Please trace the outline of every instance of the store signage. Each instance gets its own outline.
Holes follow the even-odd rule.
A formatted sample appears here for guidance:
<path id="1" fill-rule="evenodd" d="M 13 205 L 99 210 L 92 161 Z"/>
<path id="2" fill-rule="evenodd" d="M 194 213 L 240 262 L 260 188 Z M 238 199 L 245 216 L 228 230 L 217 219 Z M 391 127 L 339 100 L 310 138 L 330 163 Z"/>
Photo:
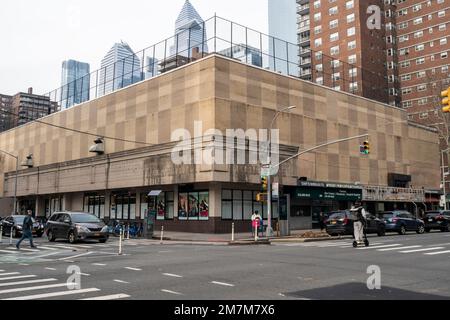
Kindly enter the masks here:
<path id="1" fill-rule="evenodd" d="M 351 189 L 362 190 L 362 187 L 358 185 L 349 184 L 337 183 L 317 182 L 313 181 L 299 181 L 299 186 L 302 187 L 307 187 L 326 188 L 330 188 L 347 189 Z"/>
<path id="2" fill-rule="evenodd" d="M 351 189 L 341 189 L 335 188 L 337 189 L 330 188 L 326 189 L 312 188 L 297 188 L 296 197 L 300 199 L 323 200 L 349 201 L 362 200 L 362 191 L 355 190 Z"/>

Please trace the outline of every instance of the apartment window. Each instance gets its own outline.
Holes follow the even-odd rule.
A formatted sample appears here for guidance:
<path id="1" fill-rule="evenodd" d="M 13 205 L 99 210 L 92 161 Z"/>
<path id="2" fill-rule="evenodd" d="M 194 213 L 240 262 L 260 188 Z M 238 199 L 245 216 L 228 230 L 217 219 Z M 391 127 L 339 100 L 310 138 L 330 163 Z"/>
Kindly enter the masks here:
<path id="1" fill-rule="evenodd" d="M 441 59 L 446 59 L 448 56 L 448 52 L 445 52 L 441 53 Z"/>
<path id="2" fill-rule="evenodd" d="M 403 88 L 402 91 L 402 95 L 404 95 L 411 94 L 412 92 L 412 88 Z"/>
<path id="3" fill-rule="evenodd" d="M 355 21 L 355 14 L 353 13 L 348 15 L 347 16 L 347 23 L 351 23 Z"/>
<path id="4" fill-rule="evenodd" d="M 402 81 L 407 81 L 411 80 L 412 76 L 411 78 L 411 74 L 406 74 L 408 75 L 402 75 L 401 78 Z"/>
<path id="5" fill-rule="evenodd" d="M 358 84 L 357 82 L 354 82 L 350 83 L 350 84 L 349 88 L 351 92 L 355 92 L 358 91 Z"/>
<path id="6" fill-rule="evenodd" d="M 346 4 L 346 9 L 349 10 L 353 8 L 354 8 L 354 0 L 350 0 L 352 1 L 347 1 Z"/>
<path id="7" fill-rule="evenodd" d="M 410 65 L 411 64 L 410 61 L 404 61 L 400 63 L 400 68 L 408 68 Z"/>
<path id="8" fill-rule="evenodd" d="M 341 91 L 341 87 L 339 84 L 337 87 L 336 85 L 333 89 L 337 91 Z"/>
<path id="9" fill-rule="evenodd" d="M 356 31 L 355 27 L 354 27 L 347 29 L 347 36 L 350 36 L 348 37 L 355 35 Z"/>
<path id="10" fill-rule="evenodd" d="M 315 9 L 319 9 L 321 6 L 321 1 L 319 0 L 315 1 L 314 2 L 314 7 Z"/>
<path id="11" fill-rule="evenodd" d="M 447 43 L 447 38 L 444 38 L 440 39 L 440 45 L 446 45 Z"/>
<path id="12" fill-rule="evenodd" d="M 352 54 L 354 55 L 350 55 L 348 58 L 348 63 L 351 64 L 355 64 L 357 62 L 357 58 L 356 54 Z"/>
<path id="13" fill-rule="evenodd" d="M 428 117 L 428 113 L 420 113 L 419 115 L 419 119 L 427 119 Z M 419 104 L 420 106 L 420 103 Z"/>
<path id="14" fill-rule="evenodd" d="M 331 62 L 331 67 L 336 69 L 337 68 L 341 67 L 340 66 L 340 61 L 338 60 L 334 60 L 332 61 Z"/>
<path id="15" fill-rule="evenodd" d="M 425 58 L 418 58 L 420 59 L 416 59 L 416 65 L 420 65 L 425 63 Z"/>
<path id="16" fill-rule="evenodd" d="M 414 33 L 414 38 L 418 38 L 423 37 L 423 31 L 419 31 Z"/>
<path id="17" fill-rule="evenodd" d="M 322 45 L 322 38 L 315 39 L 315 43 L 314 41 L 315 47 L 318 47 Z"/>
<path id="18" fill-rule="evenodd" d="M 428 103 L 428 99 L 427 98 L 423 98 L 418 100 L 418 105 L 424 105 Z"/>
<path id="19" fill-rule="evenodd" d="M 404 29 L 408 27 L 408 22 L 402 22 L 404 23 L 400 23 L 398 26 L 398 28 L 399 30 Z"/>
<path id="20" fill-rule="evenodd" d="M 420 44 L 415 46 L 415 51 L 423 51 L 425 47 L 425 46 L 424 44 Z"/>
<path id="21" fill-rule="evenodd" d="M 317 72 L 319 72 L 323 71 L 323 64 L 318 64 L 314 66 L 316 67 L 315 68 Z"/>
<path id="22" fill-rule="evenodd" d="M 423 22 L 423 18 L 422 17 L 418 17 L 420 18 L 417 18 L 413 20 L 413 24 L 416 25 L 421 24 Z"/>
<path id="23" fill-rule="evenodd" d="M 339 40 L 339 33 L 337 32 L 330 35 L 330 41 L 333 41 L 331 42 Z"/>
<path id="24" fill-rule="evenodd" d="M 338 27 L 338 21 L 337 19 L 335 20 L 330 21 L 329 25 L 330 29 L 333 29 Z"/>
<path id="25" fill-rule="evenodd" d="M 402 103 L 403 108 L 407 108 L 412 107 L 412 103 L 413 105 L 412 101 L 407 101 Z"/>
<path id="26" fill-rule="evenodd" d="M 319 12 L 320 13 L 315 13 L 314 16 L 314 21 L 317 22 L 321 20 L 321 13 Z"/>
<path id="27" fill-rule="evenodd" d="M 443 24 L 439 25 L 439 31 L 442 31 L 446 30 L 446 24 Z"/>
<path id="28" fill-rule="evenodd" d="M 441 67 L 441 73 L 447 73 L 449 69 L 449 66 L 445 66 Z"/>
<path id="29" fill-rule="evenodd" d="M 440 18 L 445 16 L 445 10 L 440 11 L 438 13 L 438 17 Z"/>
<path id="30" fill-rule="evenodd" d="M 357 68 L 353 68 L 349 70 L 349 76 L 352 77 L 356 77 L 357 75 Z"/>
<path id="31" fill-rule="evenodd" d="M 322 31 L 322 26 L 316 26 L 314 29 L 314 34 L 316 34 L 316 35 L 321 33 Z"/>
<path id="32" fill-rule="evenodd" d="M 407 9 L 403 9 L 399 11 L 398 12 L 398 16 L 403 16 L 407 15 L 408 11 Z"/>
<path id="33" fill-rule="evenodd" d="M 323 82 L 323 77 L 318 77 L 317 79 L 316 77 L 316 82 L 317 84 L 321 84 L 322 86 Z"/>
<path id="34" fill-rule="evenodd" d="M 336 6 L 334 7 L 333 7 L 329 9 L 329 15 L 334 15 L 338 14 L 338 7 Z"/>
<path id="35" fill-rule="evenodd" d="M 422 78 L 426 76 L 426 71 L 420 71 L 418 72 L 417 73 L 417 77 L 418 79 Z"/>
<path id="36" fill-rule="evenodd" d="M 339 46 L 335 46 L 330 49 L 330 54 L 333 55 L 338 55 L 340 51 L 339 48 Z"/>
<path id="37" fill-rule="evenodd" d="M 322 58 L 322 51 L 319 51 L 315 53 L 315 56 L 316 60 L 321 60 Z"/>
<path id="38" fill-rule="evenodd" d="M 421 10 L 422 9 L 422 5 L 420 4 L 416 4 L 418 5 L 414 5 L 413 8 L 413 12 L 417 12 Z"/>
<path id="39" fill-rule="evenodd" d="M 422 84 L 422 85 L 417 86 L 417 90 L 418 92 L 422 92 L 426 90 L 427 89 L 427 85 L 426 84 Z"/>
<path id="40" fill-rule="evenodd" d="M 356 48 L 356 42 L 355 40 L 353 41 L 348 42 L 348 50 L 352 50 Z"/>
<path id="41" fill-rule="evenodd" d="M 409 53 L 409 48 L 402 48 L 404 49 L 400 49 L 399 54 L 401 56 L 408 55 Z"/>

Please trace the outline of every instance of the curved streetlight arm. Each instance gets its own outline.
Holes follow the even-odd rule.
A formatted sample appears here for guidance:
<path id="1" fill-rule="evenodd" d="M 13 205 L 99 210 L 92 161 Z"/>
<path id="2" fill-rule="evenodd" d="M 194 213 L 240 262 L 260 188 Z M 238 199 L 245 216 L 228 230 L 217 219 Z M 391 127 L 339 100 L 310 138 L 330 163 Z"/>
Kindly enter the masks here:
<path id="1" fill-rule="evenodd" d="M 18 156 L 16 156 L 8 152 L 1 150 L 0 151 L 0 152 L 8 155 L 16 159 L 17 160 L 18 160 Z"/>
<path id="2" fill-rule="evenodd" d="M 293 159 L 302 155 L 321 148 L 331 145 L 339 143 L 357 139 L 371 136 L 368 134 L 363 134 L 365 135 L 360 135 L 352 137 L 336 140 L 319 145 L 309 149 L 303 151 L 293 156 L 292 156 L 276 165 L 270 166 L 270 169 L 278 167 L 287 162 Z M 271 173 L 270 171 L 269 174 Z"/>

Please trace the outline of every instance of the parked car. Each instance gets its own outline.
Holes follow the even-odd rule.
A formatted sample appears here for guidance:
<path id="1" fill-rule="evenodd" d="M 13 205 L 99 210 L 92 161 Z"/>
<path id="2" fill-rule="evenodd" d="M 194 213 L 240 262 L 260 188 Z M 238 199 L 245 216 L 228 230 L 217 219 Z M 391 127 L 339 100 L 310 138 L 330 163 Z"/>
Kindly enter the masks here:
<path id="1" fill-rule="evenodd" d="M 53 214 L 49 219 L 46 225 L 45 230 L 48 240 L 52 242 L 59 238 L 66 239 L 71 243 L 74 243 L 80 240 L 97 239 L 99 242 L 104 243 L 109 239 L 108 228 L 105 223 L 95 216 L 89 213 L 79 212 L 59 212 Z"/>
<path id="2" fill-rule="evenodd" d="M 8 217 L 1 221 L 3 232 L 3 236 L 10 236 L 12 229 L 13 237 L 17 238 L 22 236 L 22 228 L 25 216 L 15 215 Z M 32 217 L 33 225 L 32 234 L 38 237 L 42 237 L 44 230 L 43 225 L 38 222 Z"/>
<path id="3" fill-rule="evenodd" d="M 424 217 L 425 231 L 429 232 L 433 229 L 437 229 L 442 231 L 443 232 L 449 232 L 450 230 L 450 211 L 447 211 L 442 210 L 438 211 L 428 211 L 426 212 Z"/>
<path id="4" fill-rule="evenodd" d="M 328 219 L 325 221 L 326 225 L 326 230 L 328 234 L 332 236 L 339 235 L 353 235 L 354 233 L 353 225 L 355 217 L 349 210 L 344 210 L 340 211 L 331 212 Z M 384 221 L 370 214 L 369 214 L 367 218 L 367 228 L 366 230 L 367 234 L 376 234 L 379 236 L 385 236 L 385 225 Z"/>
<path id="5" fill-rule="evenodd" d="M 414 231 L 422 235 L 425 231 L 425 226 L 423 221 L 417 218 L 407 211 L 399 210 L 395 210 L 393 211 L 388 211 L 381 214 L 386 224 L 386 231 L 391 232 L 397 232 L 402 235 L 405 235 L 407 231 Z"/>

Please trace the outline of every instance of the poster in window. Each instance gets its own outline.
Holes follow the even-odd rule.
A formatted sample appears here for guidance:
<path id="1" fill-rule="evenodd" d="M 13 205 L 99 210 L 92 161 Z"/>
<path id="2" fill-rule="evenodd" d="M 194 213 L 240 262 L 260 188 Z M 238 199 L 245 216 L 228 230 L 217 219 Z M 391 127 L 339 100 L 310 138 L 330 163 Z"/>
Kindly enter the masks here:
<path id="1" fill-rule="evenodd" d="M 180 193 L 179 195 L 178 212 L 178 216 L 179 220 L 187 220 L 188 206 L 188 198 L 187 193 Z"/>
<path id="2" fill-rule="evenodd" d="M 157 220 L 164 220 L 165 218 L 166 207 L 165 200 L 165 195 L 166 194 L 162 193 L 158 196 L 157 201 Z"/>
<path id="3" fill-rule="evenodd" d="M 199 214 L 199 198 L 198 193 L 189 193 L 189 219 L 192 220 L 198 220 Z"/>
<path id="4" fill-rule="evenodd" d="M 204 192 L 199 194 L 199 219 L 202 220 L 208 220 L 209 218 L 209 194 L 208 192 Z"/>

